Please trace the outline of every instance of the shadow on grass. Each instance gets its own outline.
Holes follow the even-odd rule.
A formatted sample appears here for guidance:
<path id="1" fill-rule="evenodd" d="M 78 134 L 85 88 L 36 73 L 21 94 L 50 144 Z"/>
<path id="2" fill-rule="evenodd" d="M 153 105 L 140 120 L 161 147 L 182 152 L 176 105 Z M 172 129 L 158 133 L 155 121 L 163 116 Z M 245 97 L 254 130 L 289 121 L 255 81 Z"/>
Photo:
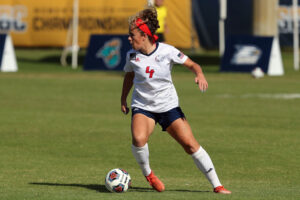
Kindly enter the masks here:
<path id="1" fill-rule="evenodd" d="M 59 183 L 55 183 L 39 182 L 33 182 L 28 184 L 35 185 L 47 186 L 62 187 L 78 187 L 85 188 L 91 190 L 92 190 L 103 193 L 109 193 L 109 192 L 105 187 L 105 185 L 95 184 L 77 184 L 73 183 L 67 184 Z"/>
<path id="2" fill-rule="evenodd" d="M 102 193 L 111 193 L 106 189 L 105 185 L 97 184 L 78 184 L 72 183 L 68 184 L 58 183 L 37 182 L 32 182 L 28 184 L 35 185 L 47 186 L 64 187 L 79 187 L 84 188 Z M 137 187 L 130 187 L 130 190 L 127 192 L 157 192 L 151 188 Z M 184 190 L 177 189 L 173 190 L 166 190 L 164 191 L 183 192 L 211 192 L 209 191 L 190 190 Z"/>

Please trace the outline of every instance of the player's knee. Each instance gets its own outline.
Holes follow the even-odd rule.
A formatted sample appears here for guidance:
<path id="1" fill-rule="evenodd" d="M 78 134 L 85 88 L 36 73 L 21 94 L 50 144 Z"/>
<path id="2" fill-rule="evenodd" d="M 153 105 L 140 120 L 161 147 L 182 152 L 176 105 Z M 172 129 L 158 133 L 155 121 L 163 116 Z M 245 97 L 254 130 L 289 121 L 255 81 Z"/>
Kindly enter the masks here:
<path id="1" fill-rule="evenodd" d="M 140 135 L 138 136 L 134 136 L 132 140 L 132 144 L 137 147 L 141 147 L 145 145 L 147 142 L 147 137 L 143 136 L 144 135 Z"/>
<path id="2" fill-rule="evenodd" d="M 198 151 L 198 150 L 200 146 L 198 145 L 186 144 L 188 145 L 184 145 L 183 147 L 186 153 L 191 155 L 192 154 Z"/>

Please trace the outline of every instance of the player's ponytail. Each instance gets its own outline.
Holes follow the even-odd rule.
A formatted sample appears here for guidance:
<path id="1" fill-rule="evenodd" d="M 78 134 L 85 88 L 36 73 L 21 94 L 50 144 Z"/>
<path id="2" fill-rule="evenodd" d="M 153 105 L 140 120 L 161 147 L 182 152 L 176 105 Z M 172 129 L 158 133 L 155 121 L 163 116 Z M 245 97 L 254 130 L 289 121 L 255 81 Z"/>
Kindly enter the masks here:
<path id="1" fill-rule="evenodd" d="M 141 12 L 141 16 L 139 17 L 145 21 L 149 28 L 152 34 L 155 34 L 156 30 L 160 27 L 159 24 L 157 17 L 157 13 L 155 7 L 149 7 L 145 9 Z"/>

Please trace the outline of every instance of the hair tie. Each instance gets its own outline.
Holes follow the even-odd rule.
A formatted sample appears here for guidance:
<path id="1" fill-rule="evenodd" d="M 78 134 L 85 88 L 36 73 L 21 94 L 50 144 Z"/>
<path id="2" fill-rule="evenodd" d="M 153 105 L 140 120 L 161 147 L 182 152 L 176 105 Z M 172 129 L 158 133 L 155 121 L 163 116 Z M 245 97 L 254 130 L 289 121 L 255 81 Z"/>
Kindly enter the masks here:
<path id="1" fill-rule="evenodd" d="M 152 42 L 155 43 L 157 41 L 158 37 L 158 36 L 154 34 L 153 36 L 149 28 L 145 22 L 140 18 L 138 18 L 135 23 L 138 28 L 152 38 Z"/>

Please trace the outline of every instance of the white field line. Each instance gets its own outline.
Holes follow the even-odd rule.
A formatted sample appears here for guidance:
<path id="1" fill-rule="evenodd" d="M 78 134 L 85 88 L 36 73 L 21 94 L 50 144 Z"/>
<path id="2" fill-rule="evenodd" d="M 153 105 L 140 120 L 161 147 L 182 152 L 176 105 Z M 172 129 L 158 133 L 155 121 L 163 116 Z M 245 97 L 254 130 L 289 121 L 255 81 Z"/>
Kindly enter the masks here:
<path id="1" fill-rule="evenodd" d="M 300 99 L 300 93 L 290 93 L 288 94 L 280 93 L 278 94 L 246 94 L 240 95 L 224 94 L 216 95 L 220 98 L 259 98 L 268 99 L 266 98 L 273 99 L 282 99 L 287 100 L 296 99 Z"/>

